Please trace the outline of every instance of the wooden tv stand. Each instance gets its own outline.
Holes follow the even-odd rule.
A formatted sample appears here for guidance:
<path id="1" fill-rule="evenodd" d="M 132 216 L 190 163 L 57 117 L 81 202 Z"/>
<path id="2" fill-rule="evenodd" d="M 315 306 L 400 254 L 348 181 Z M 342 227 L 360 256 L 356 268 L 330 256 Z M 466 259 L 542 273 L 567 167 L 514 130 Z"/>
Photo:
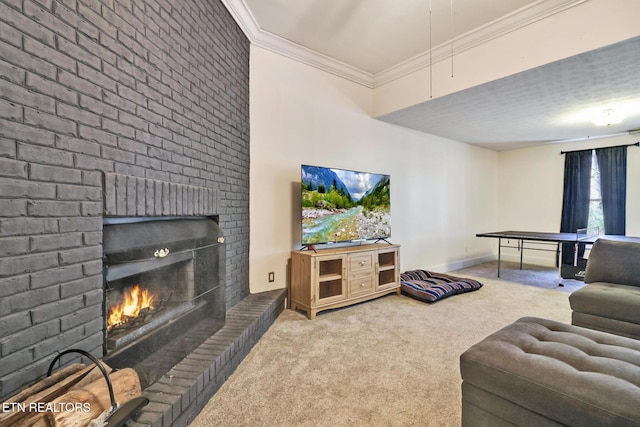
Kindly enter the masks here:
<path id="1" fill-rule="evenodd" d="M 400 295 L 399 266 L 399 245 L 379 244 L 371 244 L 320 250 L 316 252 L 307 250 L 292 252 L 290 297 L 292 310 L 304 310 L 310 319 L 314 319 L 319 311 L 337 308 L 372 299 L 394 292 Z"/>

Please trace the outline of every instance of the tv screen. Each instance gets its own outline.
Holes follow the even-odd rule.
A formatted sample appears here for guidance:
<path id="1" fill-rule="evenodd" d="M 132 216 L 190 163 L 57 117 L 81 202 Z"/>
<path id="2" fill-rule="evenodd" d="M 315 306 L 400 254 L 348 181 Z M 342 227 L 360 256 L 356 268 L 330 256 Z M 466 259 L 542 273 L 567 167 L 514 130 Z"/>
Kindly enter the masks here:
<path id="1" fill-rule="evenodd" d="M 316 166 L 302 165 L 301 170 L 302 204 L 302 245 L 307 246 L 317 244 L 361 240 L 386 239 L 391 236 L 390 223 L 390 175 L 385 175 Z"/>

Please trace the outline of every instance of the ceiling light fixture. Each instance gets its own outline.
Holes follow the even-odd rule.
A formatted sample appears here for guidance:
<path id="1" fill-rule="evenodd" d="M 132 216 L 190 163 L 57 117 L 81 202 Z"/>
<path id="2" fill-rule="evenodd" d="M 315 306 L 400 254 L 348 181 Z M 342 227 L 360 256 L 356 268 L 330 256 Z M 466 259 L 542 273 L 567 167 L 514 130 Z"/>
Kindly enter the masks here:
<path id="1" fill-rule="evenodd" d="M 613 124 L 617 124 L 621 122 L 625 119 L 628 114 L 627 112 L 611 109 L 606 109 L 601 112 L 592 118 L 592 122 L 597 126 L 608 126 Z"/>

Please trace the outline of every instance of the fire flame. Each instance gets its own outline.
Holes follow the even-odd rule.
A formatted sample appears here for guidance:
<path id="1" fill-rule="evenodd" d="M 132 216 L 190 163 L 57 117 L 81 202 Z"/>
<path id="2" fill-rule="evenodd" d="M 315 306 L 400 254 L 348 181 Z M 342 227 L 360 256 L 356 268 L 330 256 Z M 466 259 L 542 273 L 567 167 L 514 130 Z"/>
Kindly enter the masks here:
<path id="1" fill-rule="evenodd" d="M 124 299 L 121 303 L 110 308 L 107 318 L 107 330 L 111 329 L 116 326 L 123 324 L 134 318 L 138 317 L 141 311 L 147 308 L 153 309 L 153 305 L 152 305 L 154 296 L 149 294 L 148 289 L 143 289 L 137 284 L 124 294 Z"/>

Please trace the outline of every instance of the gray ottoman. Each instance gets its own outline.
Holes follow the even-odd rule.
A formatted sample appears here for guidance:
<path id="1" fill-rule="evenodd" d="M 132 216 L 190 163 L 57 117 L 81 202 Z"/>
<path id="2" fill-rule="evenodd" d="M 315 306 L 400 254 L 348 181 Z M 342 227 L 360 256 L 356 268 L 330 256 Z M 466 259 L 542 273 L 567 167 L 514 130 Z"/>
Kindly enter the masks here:
<path id="1" fill-rule="evenodd" d="M 489 426 L 493 427 L 519 425 L 524 426 L 640 426 L 640 341 L 628 338 L 539 318 L 525 317 L 484 339 L 461 355 L 460 364 L 462 379 L 462 426 Z"/>

